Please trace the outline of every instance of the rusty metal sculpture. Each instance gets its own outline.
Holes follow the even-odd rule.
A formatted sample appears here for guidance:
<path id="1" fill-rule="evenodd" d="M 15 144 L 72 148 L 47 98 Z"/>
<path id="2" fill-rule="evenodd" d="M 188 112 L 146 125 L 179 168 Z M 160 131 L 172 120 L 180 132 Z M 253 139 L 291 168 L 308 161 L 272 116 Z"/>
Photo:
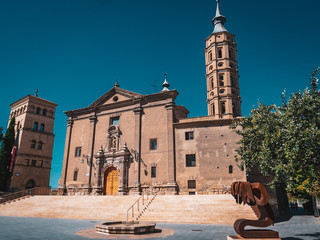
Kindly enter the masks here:
<path id="1" fill-rule="evenodd" d="M 262 227 L 267 227 L 273 224 L 274 220 L 274 216 L 273 212 L 269 203 L 269 196 L 265 187 L 260 183 L 238 182 L 234 182 L 231 186 L 231 193 L 236 200 L 237 204 L 247 204 L 251 207 L 258 218 L 257 220 L 239 219 L 235 221 L 234 226 L 235 231 L 243 237 L 248 238 L 279 238 L 278 232 L 270 230 L 262 229 L 256 229 L 245 230 L 245 226 Z"/>

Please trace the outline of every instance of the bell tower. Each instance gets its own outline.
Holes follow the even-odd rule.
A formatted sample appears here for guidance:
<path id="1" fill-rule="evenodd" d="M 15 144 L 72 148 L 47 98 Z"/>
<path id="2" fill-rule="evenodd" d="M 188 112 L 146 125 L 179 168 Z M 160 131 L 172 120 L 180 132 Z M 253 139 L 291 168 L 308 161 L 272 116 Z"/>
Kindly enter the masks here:
<path id="1" fill-rule="evenodd" d="M 207 95 L 208 115 L 210 115 L 220 119 L 232 119 L 241 116 L 241 102 L 239 86 L 239 80 L 237 60 L 237 53 L 234 35 L 228 32 L 224 26 L 226 19 L 220 12 L 219 4 L 219 0 L 217 0 L 217 4 L 216 15 L 211 22 L 214 24 L 214 31 L 206 40 L 205 56 L 206 68 L 207 90 Z"/>

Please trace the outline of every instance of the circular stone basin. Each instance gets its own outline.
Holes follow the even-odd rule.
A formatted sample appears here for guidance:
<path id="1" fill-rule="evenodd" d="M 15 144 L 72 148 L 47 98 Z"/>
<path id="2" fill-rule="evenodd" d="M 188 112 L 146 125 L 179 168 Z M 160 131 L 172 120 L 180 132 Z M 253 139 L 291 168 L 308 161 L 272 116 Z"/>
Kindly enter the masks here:
<path id="1" fill-rule="evenodd" d="M 116 221 L 114 222 L 107 222 L 99 224 L 96 225 L 96 232 L 102 233 L 115 234 L 141 234 L 152 233 L 155 231 L 155 227 L 156 223 L 140 222 L 136 222 L 130 221 L 132 222 L 126 222 Z"/>

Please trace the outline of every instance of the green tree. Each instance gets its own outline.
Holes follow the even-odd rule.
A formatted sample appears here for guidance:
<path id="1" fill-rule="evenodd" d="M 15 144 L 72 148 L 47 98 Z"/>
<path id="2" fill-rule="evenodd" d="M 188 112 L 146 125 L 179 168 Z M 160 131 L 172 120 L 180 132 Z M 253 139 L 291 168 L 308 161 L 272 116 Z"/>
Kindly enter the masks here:
<path id="1" fill-rule="evenodd" d="M 13 117 L 10 122 L 6 132 L 3 138 L 3 139 L 0 151 L 0 191 L 7 191 L 8 189 L 8 182 L 10 174 L 9 173 L 9 169 L 11 157 L 11 152 L 14 145 L 15 139 L 15 133 L 14 129 L 15 123 L 15 118 Z"/>
<path id="2" fill-rule="evenodd" d="M 266 105 L 259 103 L 257 108 L 253 109 L 248 117 L 235 122 L 232 127 L 242 138 L 239 142 L 236 159 L 240 167 L 247 169 L 248 175 L 253 167 L 258 166 L 263 174 L 274 176 L 270 186 L 285 185 L 290 194 L 300 197 L 309 194 L 319 197 L 320 195 L 320 122 L 320 93 L 318 89 L 318 79 L 315 77 L 319 68 L 313 72 L 310 83 L 311 89 L 307 88 L 302 92 L 293 93 L 287 101 L 285 93 L 282 96 L 282 106 L 270 105 Z"/>

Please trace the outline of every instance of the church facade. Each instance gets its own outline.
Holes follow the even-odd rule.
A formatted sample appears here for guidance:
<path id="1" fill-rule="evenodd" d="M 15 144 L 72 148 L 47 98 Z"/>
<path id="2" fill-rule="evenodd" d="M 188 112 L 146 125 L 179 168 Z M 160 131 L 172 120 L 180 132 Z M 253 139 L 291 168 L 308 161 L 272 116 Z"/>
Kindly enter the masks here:
<path id="1" fill-rule="evenodd" d="M 143 95 L 123 89 L 117 84 L 105 94 L 87 107 L 65 112 L 68 117 L 67 130 L 62 172 L 59 184 L 59 194 L 84 194 L 115 195 L 138 194 L 148 190 L 157 191 L 163 194 L 211 194 L 228 192 L 232 181 L 246 181 L 246 174 L 237 167 L 234 158 L 239 136 L 229 128 L 233 120 L 241 117 L 241 103 L 239 87 L 235 38 L 224 27 L 225 17 L 221 15 L 218 2 L 216 14 L 213 20 L 214 31 L 206 40 L 205 56 L 206 62 L 207 96 L 208 116 L 188 118 L 188 110 L 183 106 L 176 105 L 175 100 L 178 96 L 178 91 L 169 89 L 169 85 L 165 77 L 162 92 L 147 95 Z"/>

